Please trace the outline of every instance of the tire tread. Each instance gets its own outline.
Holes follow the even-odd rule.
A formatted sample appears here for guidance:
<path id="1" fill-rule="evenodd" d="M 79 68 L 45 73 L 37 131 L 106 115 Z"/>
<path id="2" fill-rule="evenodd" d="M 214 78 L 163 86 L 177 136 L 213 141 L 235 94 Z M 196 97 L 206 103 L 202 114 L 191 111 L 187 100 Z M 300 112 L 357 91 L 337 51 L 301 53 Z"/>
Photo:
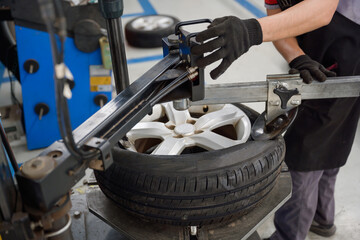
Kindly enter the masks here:
<path id="1" fill-rule="evenodd" d="M 233 165 L 221 168 L 216 173 L 210 172 L 193 174 L 189 175 L 173 174 L 164 172 L 162 176 L 142 172 L 124 167 L 120 164 L 115 164 L 106 172 L 95 171 L 99 186 L 106 195 L 128 211 L 142 218 L 162 223 L 178 225 L 189 225 L 194 224 L 198 225 L 219 223 L 233 219 L 248 212 L 261 202 L 268 194 L 274 186 L 279 175 L 284 156 L 285 148 L 283 141 L 279 141 L 274 150 L 270 149 L 259 157 Z"/>

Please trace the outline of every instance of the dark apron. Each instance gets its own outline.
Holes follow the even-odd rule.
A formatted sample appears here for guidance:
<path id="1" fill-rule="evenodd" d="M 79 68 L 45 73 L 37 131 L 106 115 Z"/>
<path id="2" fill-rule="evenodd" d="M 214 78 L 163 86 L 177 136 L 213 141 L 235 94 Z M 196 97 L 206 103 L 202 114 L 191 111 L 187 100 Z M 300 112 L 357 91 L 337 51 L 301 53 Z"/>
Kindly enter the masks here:
<path id="1" fill-rule="evenodd" d="M 340 167 L 345 164 L 352 147 L 360 114 L 360 98 L 344 98 L 340 99 L 306 100 L 299 108 L 298 116 L 285 135 L 287 151 L 285 160 L 290 170 L 301 171 L 309 171 L 330 169 Z M 337 66 L 333 70 L 340 76 L 360 75 L 360 26 L 340 14 L 336 12 L 330 24 L 326 26 L 298 37 L 299 44 L 306 54 L 326 67 L 333 66 Z"/>

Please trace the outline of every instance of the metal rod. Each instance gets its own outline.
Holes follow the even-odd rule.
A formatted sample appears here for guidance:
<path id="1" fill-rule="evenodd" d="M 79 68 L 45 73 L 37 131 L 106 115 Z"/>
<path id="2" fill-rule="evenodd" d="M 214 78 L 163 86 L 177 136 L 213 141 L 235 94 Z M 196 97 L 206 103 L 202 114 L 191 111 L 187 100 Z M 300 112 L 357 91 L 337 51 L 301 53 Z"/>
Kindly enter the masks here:
<path id="1" fill-rule="evenodd" d="M 145 98 L 147 90 L 153 90 L 153 85 L 158 77 L 181 59 L 176 55 L 168 55 L 138 79 L 129 86 L 126 90 L 122 92 L 82 124 L 73 132 L 76 143 L 82 145 L 91 139 L 92 137 L 102 135 L 100 132 L 108 132 L 108 130 L 114 128 L 114 123 L 111 121 L 119 122 L 124 115 L 128 114 L 129 110 L 133 108 Z M 146 113 L 141 117 L 145 117 Z"/>
<path id="2" fill-rule="evenodd" d="M 193 102 L 192 105 L 200 105 L 213 104 L 230 103 L 243 102 L 241 103 L 254 102 L 264 102 L 268 100 L 268 84 L 265 80 L 260 82 L 225 84 L 213 84 L 205 86 L 205 97 L 202 101 Z M 302 84 L 301 95 L 302 100 L 311 99 L 339 98 L 352 97 L 356 97 L 360 96 L 360 76 L 347 76 L 345 77 L 338 77 L 330 78 L 324 82 L 319 82 L 315 81 L 310 84 Z"/>
<path id="3" fill-rule="evenodd" d="M 106 19 L 107 23 L 108 35 L 110 49 L 112 62 L 112 68 L 114 75 L 115 82 L 116 92 L 119 93 L 129 86 L 129 78 L 128 73 L 126 53 L 125 52 L 124 37 L 122 29 L 122 25 L 121 18 L 109 18 L 111 19 Z"/>
<path id="4" fill-rule="evenodd" d="M 0 121 L 0 134 L 1 140 L 0 142 L 2 142 L 4 146 L 6 152 L 8 156 L 12 166 L 15 172 L 17 172 L 19 171 L 19 167 L 18 165 L 15 157 L 10 146 L 10 144 L 7 138 L 5 131 L 2 126 Z M 1 144 L 0 146 L 1 148 Z"/>
<path id="5" fill-rule="evenodd" d="M 323 83 L 319 82 L 314 82 L 311 84 L 304 84 L 301 91 L 302 99 L 316 99 L 335 98 L 358 97 L 360 96 L 360 76 L 348 76 L 342 77 L 331 78 L 324 82 Z"/>
<path id="6" fill-rule="evenodd" d="M 218 104 L 229 103 L 244 102 L 242 103 L 249 102 L 263 102 L 267 101 L 267 91 L 268 87 L 266 81 L 260 82 L 245 83 L 223 84 L 213 84 L 209 85 L 209 84 L 205 86 L 205 98 L 200 101 L 192 102 L 191 105 L 197 105 Z"/>

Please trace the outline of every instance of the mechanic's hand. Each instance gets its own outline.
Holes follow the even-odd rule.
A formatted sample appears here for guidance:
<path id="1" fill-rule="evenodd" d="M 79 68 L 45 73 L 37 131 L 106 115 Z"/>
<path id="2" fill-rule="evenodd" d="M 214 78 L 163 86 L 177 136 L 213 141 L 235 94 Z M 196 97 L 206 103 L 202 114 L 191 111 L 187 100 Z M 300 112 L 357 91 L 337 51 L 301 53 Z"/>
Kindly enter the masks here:
<path id="1" fill-rule="evenodd" d="M 300 75 L 303 79 L 304 82 L 308 84 L 312 82 L 314 79 L 320 82 L 324 82 L 325 81 L 327 77 L 332 77 L 336 76 L 336 73 L 328 70 L 322 65 L 319 63 L 311 59 L 308 55 L 302 55 L 297 57 L 289 63 L 290 68 L 289 73 L 292 74 L 300 73 Z"/>
<path id="2" fill-rule="evenodd" d="M 208 56 L 200 58 L 196 63 L 198 67 L 202 68 L 218 60 L 223 59 L 220 65 L 211 72 L 210 74 L 213 79 L 217 78 L 226 71 L 229 66 L 238 58 L 243 54 L 248 51 L 249 48 L 254 45 L 258 45 L 262 43 L 262 30 L 259 22 L 255 19 L 242 20 L 233 16 L 226 16 L 228 17 L 217 18 L 209 25 L 207 30 L 200 32 L 195 39 L 203 44 L 196 46 L 194 46 L 191 51 L 193 55 L 201 55 L 205 53 L 215 51 Z M 211 40 L 205 43 L 202 42 L 209 40 Z"/>

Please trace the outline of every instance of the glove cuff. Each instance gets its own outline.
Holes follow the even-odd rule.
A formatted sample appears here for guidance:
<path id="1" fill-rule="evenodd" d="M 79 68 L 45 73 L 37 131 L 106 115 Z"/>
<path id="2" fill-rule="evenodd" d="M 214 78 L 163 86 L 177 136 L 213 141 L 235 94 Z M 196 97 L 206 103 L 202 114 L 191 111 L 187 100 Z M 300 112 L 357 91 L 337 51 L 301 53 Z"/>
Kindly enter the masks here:
<path id="1" fill-rule="evenodd" d="M 243 20 L 243 22 L 245 25 L 248 31 L 250 46 L 254 45 L 258 45 L 262 43 L 263 41 L 263 35 L 261 26 L 259 22 L 255 19 L 245 19 L 247 20 Z"/>
<path id="2" fill-rule="evenodd" d="M 292 60 L 289 64 L 290 68 L 296 68 L 301 64 L 305 62 L 307 62 L 313 60 L 307 55 L 301 55 Z"/>

